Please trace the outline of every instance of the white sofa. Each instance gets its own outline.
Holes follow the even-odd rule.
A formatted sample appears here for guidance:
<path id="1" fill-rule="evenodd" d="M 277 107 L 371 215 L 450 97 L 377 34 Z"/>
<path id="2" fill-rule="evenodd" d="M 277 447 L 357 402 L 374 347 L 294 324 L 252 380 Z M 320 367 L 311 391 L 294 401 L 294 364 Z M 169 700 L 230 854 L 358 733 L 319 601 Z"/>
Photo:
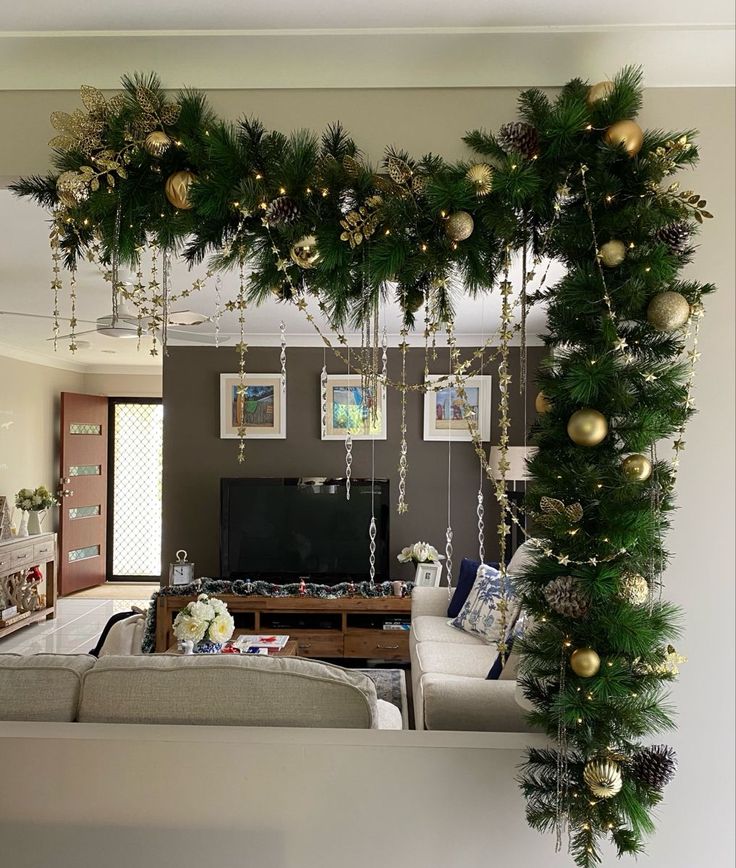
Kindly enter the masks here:
<path id="1" fill-rule="evenodd" d="M 98 660 L 88 655 L 32 655 L 0 654 L 0 720 L 181 725 L 189 724 L 264 727 L 309 727 L 379 729 L 402 729 L 401 711 L 393 704 L 377 699 L 375 685 L 364 674 L 304 658 L 222 655 L 178 656 L 170 655 L 108 656 Z"/>
<path id="2" fill-rule="evenodd" d="M 496 646 L 450 625 L 447 612 L 450 595 L 447 587 L 433 588 L 415 587 L 412 593 L 410 648 L 415 728 L 430 730 L 459 730 L 505 732 L 532 732 L 525 719 L 526 712 L 515 701 L 516 680 L 512 680 L 515 667 L 509 664 L 499 680 L 488 680 L 487 676 L 498 654 Z M 515 554 L 508 568 L 510 576 L 530 555 L 529 544 L 524 544 Z"/>

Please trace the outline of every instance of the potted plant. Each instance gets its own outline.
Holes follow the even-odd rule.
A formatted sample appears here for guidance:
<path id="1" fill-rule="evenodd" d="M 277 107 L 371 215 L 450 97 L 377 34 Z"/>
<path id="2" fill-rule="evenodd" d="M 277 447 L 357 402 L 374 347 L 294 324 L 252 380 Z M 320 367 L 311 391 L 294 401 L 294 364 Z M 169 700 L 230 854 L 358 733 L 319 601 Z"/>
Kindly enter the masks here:
<path id="1" fill-rule="evenodd" d="M 42 533 L 42 524 L 48 509 L 57 504 L 57 500 L 45 486 L 39 486 L 34 490 L 23 488 L 17 493 L 15 499 L 15 506 L 22 511 L 23 515 L 17 536 L 33 535 Z"/>
<path id="2" fill-rule="evenodd" d="M 425 542 L 419 541 L 410 546 L 403 548 L 397 557 L 400 563 L 412 563 L 416 564 L 415 584 L 422 586 L 435 586 L 439 585 L 442 569 L 441 561 L 445 557 L 440 555 L 435 547 Z"/>
<path id="3" fill-rule="evenodd" d="M 226 603 L 219 599 L 210 597 L 206 594 L 200 594 L 195 601 L 188 603 L 176 616 L 173 626 L 174 635 L 182 644 L 185 653 L 219 653 L 226 642 L 232 637 L 234 629 L 234 621 L 228 610 Z"/>

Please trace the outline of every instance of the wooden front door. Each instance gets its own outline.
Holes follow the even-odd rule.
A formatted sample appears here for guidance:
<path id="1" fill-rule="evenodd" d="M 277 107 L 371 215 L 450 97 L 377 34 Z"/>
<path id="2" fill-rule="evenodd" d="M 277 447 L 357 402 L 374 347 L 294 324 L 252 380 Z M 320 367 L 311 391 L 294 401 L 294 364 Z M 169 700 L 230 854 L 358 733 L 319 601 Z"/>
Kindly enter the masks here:
<path id="1" fill-rule="evenodd" d="M 63 392 L 61 396 L 60 478 L 59 493 L 60 506 L 59 547 L 59 594 L 63 595 L 105 583 L 106 577 L 108 414 L 108 401 L 106 397 Z"/>

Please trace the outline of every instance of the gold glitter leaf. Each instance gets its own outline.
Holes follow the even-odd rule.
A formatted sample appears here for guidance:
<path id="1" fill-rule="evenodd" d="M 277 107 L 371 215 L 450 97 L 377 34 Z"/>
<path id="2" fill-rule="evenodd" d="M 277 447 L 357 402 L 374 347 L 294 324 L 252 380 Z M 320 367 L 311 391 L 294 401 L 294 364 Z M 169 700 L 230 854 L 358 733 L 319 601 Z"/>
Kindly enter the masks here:
<path id="1" fill-rule="evenodd" d="M 51 125 L 57 130 L 63 132 L 69 130 L 72 125 L 72 117 L 67 112 L 59 111 L 54 111 L 50 117 Z"/>
<path id="2" fill-rule="evenodd" d="M 62 150 L 69 150 L 75 145 L 75 140 L 66 135 L 59 135 L 54 137 L 49 141 L 48 145 L 50 148 Z"/>
<path id="3" fill-rule="evenodd" d="M 170 126 L 175 124 L 180 116 L 181 106 L 177 104 L 170 104 L 163 107 L 160 113 L 161 120 L 164 125 Z"/>
<path id="4" fill-rule="evenodd" d="M 386 161 L 388 173 L 391 179 L 398 184 L 406 184 L 412 176 L 413 172 L 410 166 L 404 161 L 393 156 L 389 156 Z"/>
<path id="5" fill-rule="evenodd" d="M 80 94 L 81 100 L 86 109 L 91 113 L 104 113 L 107 109 L 107 104 L 104 96 L 100 90 L 94 87 L 86 85 L 82 85 L 80 89 Z"/>
<path id="6" fill-rule="evenodd" d="M 352 156 L 345 156 L 343 159 L 343 167 L 347 175 L 352 178 L 358 177 L 364 168 L 362 164 Z"/>
<path id="7" fill-rule="evenodd" d="M 157 105 L 155 97 L 151 90 L 142 86 L 138 86 L 135 93 L 136 100 L 144 112 L 151 114 L 155 113 L 157 109 Z"/>

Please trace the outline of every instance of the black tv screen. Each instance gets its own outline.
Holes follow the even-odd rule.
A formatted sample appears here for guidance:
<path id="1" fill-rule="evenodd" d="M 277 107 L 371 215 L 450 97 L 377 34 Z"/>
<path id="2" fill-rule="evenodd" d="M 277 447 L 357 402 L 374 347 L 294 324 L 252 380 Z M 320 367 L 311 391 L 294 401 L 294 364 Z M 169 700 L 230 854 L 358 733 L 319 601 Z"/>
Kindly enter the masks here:
<path id="1" fill-rule="evenodd" d="M 389 579 L 389 480 L 351 480 L 349 501 L 346 495 L 346 480 L 311 477 L 297 478 L 230 478 L 221 480 L 221 577 L 227 579 L 261 579 L 279 583 L 289 583 L 300 579 L 328 583 L 369 580 L 369 532 L 372 502 L 376 521 L 376 546 L 375 579 L 381 581 Z"/>

